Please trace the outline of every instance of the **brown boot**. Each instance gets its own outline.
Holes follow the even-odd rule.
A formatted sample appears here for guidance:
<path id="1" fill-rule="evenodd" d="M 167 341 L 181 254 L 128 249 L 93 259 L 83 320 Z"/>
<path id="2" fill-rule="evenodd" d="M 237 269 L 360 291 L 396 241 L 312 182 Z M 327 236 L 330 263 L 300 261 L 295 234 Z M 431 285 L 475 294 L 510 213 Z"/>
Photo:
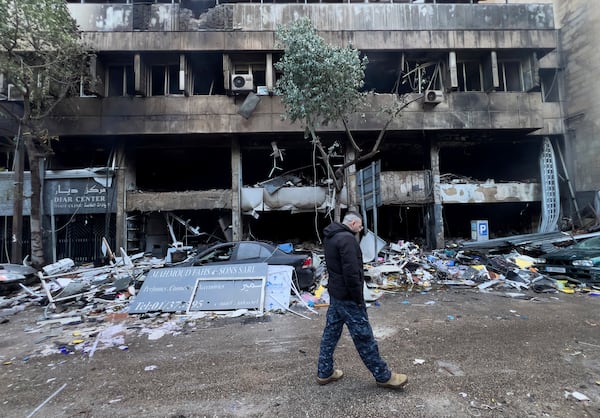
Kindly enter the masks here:
<path id="1" fill-rule="evenodd" d="M 332 374 L 332 375 L 327 378 L 321 378 L 317 377 L 317 383 L 320 385 L 325 385 L 334 381 L 336 381 L 342 378 L 343 376 L 343 371 L 339 369 L 335 369 Z"/>
<path id="2" fill-rule="evenodd" d="M 400 389 L 404 387 L 408 383 L 408 379 L 406 375 L 392 372 L 392 374 L 389 380 L 385 382 L 376 382 L 378 386 L 387 388 Z"/>

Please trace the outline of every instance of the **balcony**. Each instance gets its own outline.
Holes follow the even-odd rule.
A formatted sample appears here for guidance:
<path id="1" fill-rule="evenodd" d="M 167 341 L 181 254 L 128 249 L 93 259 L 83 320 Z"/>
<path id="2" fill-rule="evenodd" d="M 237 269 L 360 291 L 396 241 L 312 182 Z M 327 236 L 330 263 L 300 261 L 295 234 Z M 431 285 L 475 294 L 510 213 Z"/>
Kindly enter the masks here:
<path id="1" fill-rule="evenodd" d="M 222 134 L 276 132 L 304 132 L 300 125 L 281 120 L 283 106 L 279 97 L 264 96 L 250 117 L 246 119 L 237 113 L 243 99 L 222 95 L 218 96 L 167 96 L 145 97 L 73 98 L 61 103 L 48 127 L 51 133 L 58 136 L 85 135 L 192 134 Z M 540 93 L 480 92 L 453 92 L 444 95 L 443 101 L 432 108 L 424 106 L 419 94 L 414 93 L 409 96 L 416 98 L 390 126 L 388 130 L 478 130 L 503 129 L 530 132 L 544 128 L 544 120 L 559 119 L 559 108 L 542 103 Z M 367 131 L 380 130 L 384 123 L 377 110 L 393 101 L 391 95 L 380 94 L 371 96 L 371 108 L 355 118 L 349 126 L 356 131 Z M 332 126 L 330 130 L 342 130 L 342 126 Z"/>
<path id="2" fill-rule="evenodd" d="M 342 45 L 350 44 L 359 49 L 391 49 L 398 50 L 480 48 L 498 49 L 521 48 L 549 51 L 557 46 L 552 5 L 546 4 L 382 4 L 378 3 L 296 4 L 265 4 L 231 3 L 196 11 L 181 8 L 180 4 L 69 4 L 69 8 L 84 34 L 84 41 L 97 51 L 159 51 L 167 49 L 182 51 L 204 50 L 209 51 L 255 51 L 276 50 L 273 33 L 278 25 L 287 24 L 302 16 L 308 16 L 327 42 Z"/>

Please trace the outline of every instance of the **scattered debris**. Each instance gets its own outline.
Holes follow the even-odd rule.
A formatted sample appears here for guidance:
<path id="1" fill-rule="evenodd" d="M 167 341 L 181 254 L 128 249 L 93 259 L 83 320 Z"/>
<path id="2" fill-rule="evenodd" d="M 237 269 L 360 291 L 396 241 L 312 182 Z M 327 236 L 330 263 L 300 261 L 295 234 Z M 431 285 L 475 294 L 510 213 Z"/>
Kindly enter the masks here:
<path id="1" fill-rule="evenodd" d="M 318 308 L 328 308 L 327 275 L 324 259 L 318 249 L 303 250 L 312 254 L 313 263 L 319 270 L 317 287 L 301 293 L 293 283 L 294 268 L 289 266 L 268 266 L 268 270 L 244 271 L 250 264 L 222 264 L 216 273 L 201 275 L 197 270 L 205 267 L 173 267 L 166 269 L 167 261 L 142 253 L 129 255 L 121 248 L 117 258 L 104 239 L 105 265 L 77 265 L 72 259 L 62 259 L 37 271 L 29 266 L 7 265 L 0 266 L 0 284 L 4 285 L 14 277 L 15 283 L 0 299 L 0 325 L 32 305 L 44 305 L 44 313 L 26 332 L 35 334 L 36 351 L 20 357 L 25 361 L 37 355 L 82 353 L 91 360 L 97 350 L 108 348 L 127 350 L 126 337 L 132 333 L 146 334 L 149 340 L 157 340 L 166 335 L 176 335 L 195 328 L 195 319 L 249 316 L 261 318 L 272 312 L 291 313 L 310 320 L 308 313 L 319 313 Z M 459 289 L 511 298 L 535 300 L 535 294 L 542 293 L 600 295 L 600 287 L 563 277 L 559 280 L 535 270 L 536 258 L 527 253 L 534 239 L 521 237 L 527 248 L 512 244 L 509 249 L 469 248 L 451 245 L 447 248 L 427 252 L 413 242 L 403 241 L 380 245 L 377 256 L 364 263 L 366 281 L 364 289 L 365 302 L 375 306 L 389 293 L 403 293 L 407 305 L 409 291 L 425 294 L 434 290 Z M 454 375 L 463 373 L 451 363 L 438 362 L 439 370 Z M 179 304 L 174 310 L 158 306 L 164 302 Z M 383 240 L 371 234 L 367 247 Z M 543 234 L 544 239 L 558 239 L 559 234 Z M 446 321 L 460 320 L 460 316 L 447 314 Z M 512 312 L 518 319 L 527 320 L 527 316 Z M 1 359 L 5 365 L 10 365 L 15 359 Z M 429 300 L 420 306 L 434 305 L 437 301 Z M 426 360 L 415 359 L 415 364 L 422 364 Z M 156 288 L 151 293 L 148 286 Z"/>
<path id="2" fill-rule="evenodd" d="M 579 401 L 590 401 L 590 398 L 589 398 L 584 394 L 580 392 L 576 391 L 571 392 L 565 391 L 564 396 L 565 394 L 565 398 L 567 398 L 571 397 Z"/>
<path id="3" fill-rule="evenodd" d="M 65 383 L 36 408 L 28 415 L 27 414 L 27 418 L 29 418 L 33 416 L 41 409 L 51 400 L 63 390 L 67 385 L 66 383 Z"/>
<path id="4" fill-rule="evenodd" d="M 436 363 L 438 367 L 438 371 L 451 376 L 464 376 L 465 374 L 460 368 L 459 366 L 453 363 L 439 360 Z"/>
<path id="5" fill-rule="evenodd" d="M 36 270 L 29 266 L 14 264 L 0 264 L 0 295 L 5 295 L 19 289 L 20 285 L 26 285 L 36 280 L 35 274 Z"/>

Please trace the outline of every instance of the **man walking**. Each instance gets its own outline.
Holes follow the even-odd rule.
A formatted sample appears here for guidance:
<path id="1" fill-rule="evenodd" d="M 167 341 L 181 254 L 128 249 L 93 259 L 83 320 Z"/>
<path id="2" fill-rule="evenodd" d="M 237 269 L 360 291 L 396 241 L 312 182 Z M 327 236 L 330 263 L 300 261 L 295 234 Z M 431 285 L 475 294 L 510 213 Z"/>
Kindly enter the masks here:
<path id="1" fill-rule="evenodd" d="M 324 228 L 325 244 L 325 260 L 328 272 L 328 290 L 330 298 L 330 305 L 327 312 L 326 324 L 322 335 L 318 365 L 317 384 L 324 385 L 342 378 L 344 373 L 339 369 L 334 369 L 333 353 L 341 336 L 344 324 L 346 324 L 358 352 L 366 367 L 370 370 L 379 386 L 400 389 L 409 381 L 406 375 L 392 372 L 381 357 L 369 322 L 363 293 L 364 279 L 362 253 L 355 235 L 363 229 L 362 219 L 358 213 L 350 211 L 344 217 L 342 223 L 335 222 Z"/>

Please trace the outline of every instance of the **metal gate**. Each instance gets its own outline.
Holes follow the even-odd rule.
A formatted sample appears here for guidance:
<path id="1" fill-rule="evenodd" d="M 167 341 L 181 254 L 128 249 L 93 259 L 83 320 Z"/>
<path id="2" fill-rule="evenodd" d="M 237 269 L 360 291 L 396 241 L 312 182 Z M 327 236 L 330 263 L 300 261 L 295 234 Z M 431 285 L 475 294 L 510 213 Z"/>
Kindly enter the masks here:
<path id="1" fill-rule="evenodd" d="M 44 234 L 44 245 L 48 247 L 46 253 L 53 255 L 45 261 L 50 262 L 64 258 L 71 258 L 77 263 L 91 262 L 102 257 L 102 238 L 105 237 L 113 250 L 115 249 L 116 223 L 114 216 L 108 217 L 104 215 L 81 215 L 77 216 L 56 216 L 56 229 L 53 234 Z M 10 260 L 12 241 L 12 217 L 4 217 L 0 234 L 0 242 L 2 246 L 0 253 L 0 263 L 6 263 L 21 264 L 23 260 Z M 31 253 L 30 238 L 30 226 L 28 217 L 24 217 L 23 228 L 22 251 L 23 257 Z M 57 244 L 53 246 L 53 236 Z"/>
<path id="2" fill-rule="evenodd" d="M 107 239 L 111 248 L 115 248 L 116 223 L 113 216 L 106 220 L 105 215 L 81 215 L 72 217 L 64 216 L 57 216 L 56 222 L 57 228 L 55 232 L 56 242 L 56 247 L 55 252 L 57 260 L 64 258 L 70 258 L 77 263 L 90 262 L 102 257 L 102 253 L 101 249 L 103 236 Z"/>

